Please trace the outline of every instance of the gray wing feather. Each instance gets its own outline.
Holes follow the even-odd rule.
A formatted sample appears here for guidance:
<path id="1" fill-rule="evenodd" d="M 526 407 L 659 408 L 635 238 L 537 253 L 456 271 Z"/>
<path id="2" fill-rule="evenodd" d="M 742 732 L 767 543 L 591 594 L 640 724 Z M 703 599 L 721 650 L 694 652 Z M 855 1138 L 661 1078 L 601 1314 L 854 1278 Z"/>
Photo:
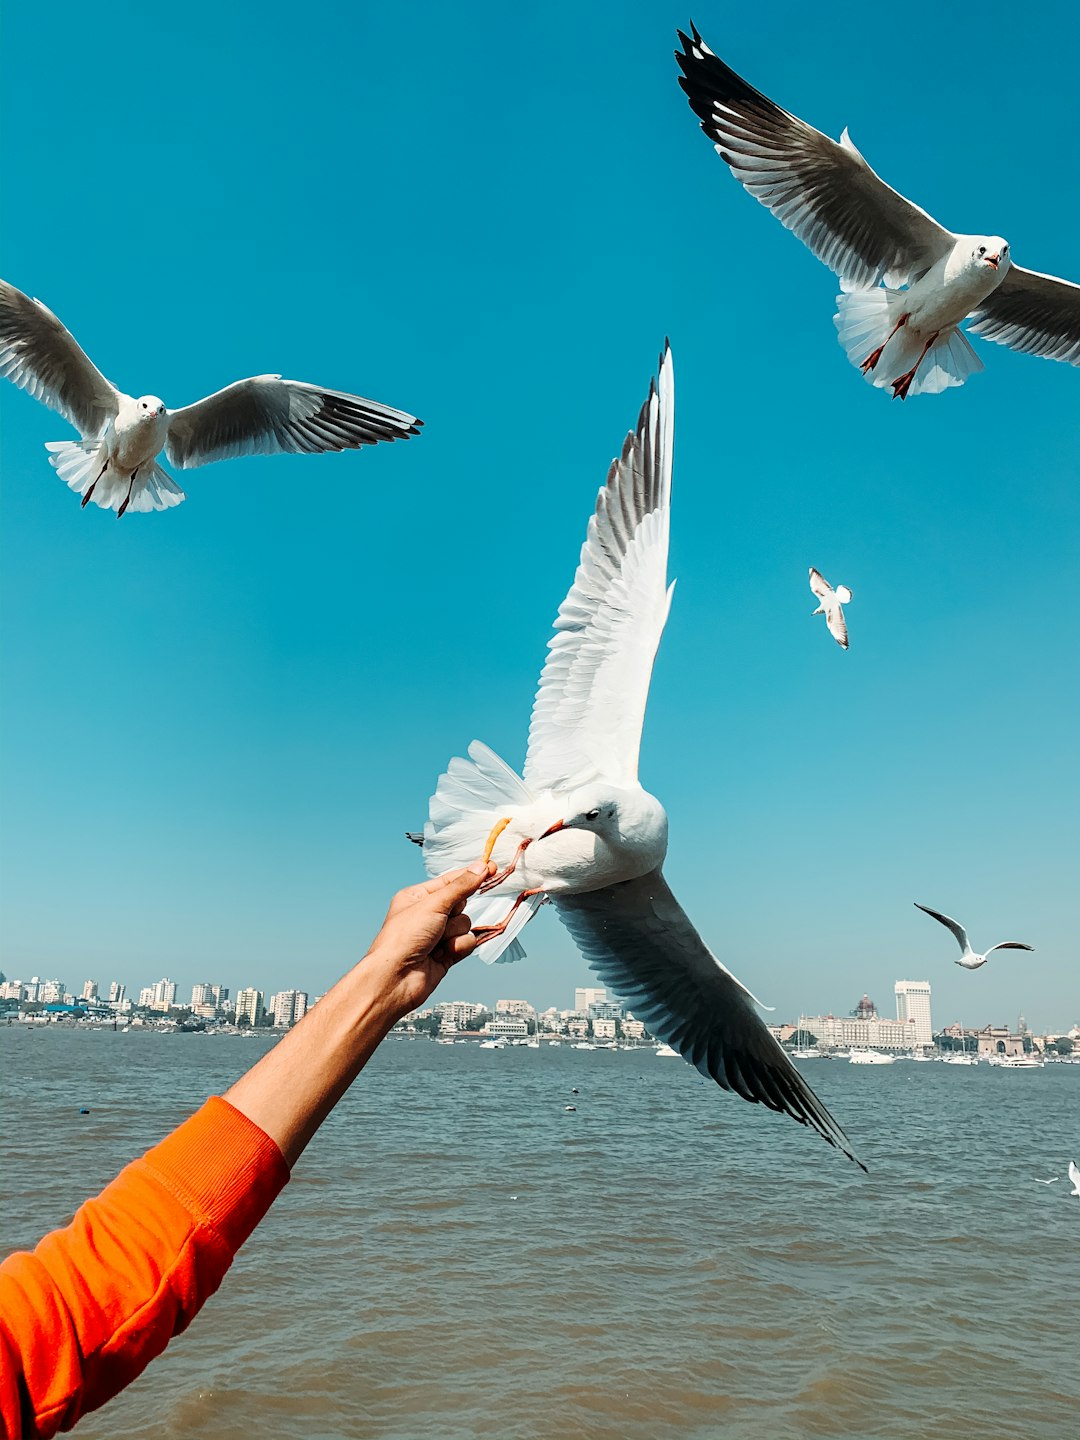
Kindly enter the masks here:
<path id="1" fill-rule="evenodd" d="M 708 950 L 658 870 L 644 877 L 577 896 L 553 896 L 559 915 L 593 969 L 622 998 L 654 1035 L 670 1044 L 703 1074 L 745 1099 L 793 1117 L 855 1160 L 844 1132 L 815 1095 L 756 1012 L 752 995 Z"/>
<path id="2" fill-rule="evenodd" d="M 856 286 L 871 287 L 885 279 L 894 286 L 913 281 L 950 249 L 955 238 L 929 215 L 886 184 L 865 161 L 846 134 L 840 144 L 783 109 L 748 84 L 715 55 L 692 26 L 692 38 L 678 32 L 685 51 L 675 55 L 683 73 L 678 79 L 705 132 L 739 181 L 837 275 Z"/>
<path id="3" fill-rule="evenodd" d="M 45 305 L 0 279 L 0 374 L 61 415 L 77 428 L 84 439 L 98 438 L 107 422 L 118 414 L 118 391 L 100 373 L 60 321 Z"/>
<path id="4" fill-rule="evenodd" d="M 922 905 L 917 902 L 913 902 L 916 907 L 929 915 L 950 930 L 961 946 L 962 951 L 966 952 L 969 948 L 968 936 L 964 927 L 954 920 L 947 916 Z"/>
<path id="5" fill-rule="evenodd" d="M 241 455 L 340 451 L 416 435 L 422 423 L 415 416 L 364 398 L 270 375 L 242 380 L 192 405 L 170 413 L 166 452 L 171 464 L 182 470 Z"/>
<path id="6" fill-rule="evenodd" d="M 1002 284 L 982 302 L 969 327 L 971 332 L 1019 351 L 1080 366 L 1080 285 L 1011 265 Z"/>

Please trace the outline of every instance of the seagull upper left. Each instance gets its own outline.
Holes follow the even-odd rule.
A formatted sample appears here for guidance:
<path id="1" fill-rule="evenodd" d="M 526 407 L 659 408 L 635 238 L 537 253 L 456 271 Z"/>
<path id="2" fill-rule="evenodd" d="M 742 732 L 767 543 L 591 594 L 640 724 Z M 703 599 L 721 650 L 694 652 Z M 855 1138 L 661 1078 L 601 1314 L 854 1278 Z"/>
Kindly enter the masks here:
<path id="1" fill-rule="evenodd" d="M 672 599 L 667 573 L 674 404 L 671 356 L 665 350 L 659 375 L 597 499 L 573 585 L 559 610 L 532 713 L 523 779 L 479 741 L 469 746 L 469 759 L 453 758 L 431 799 L 422 852 L 429 875 L 473 862 L 481 851 L 500 867 L 467 906 L 484 958 L 510 960 L 524 955 L 516 936 L 548 897 L 590 964 L 656 1036 L 728 1091 L 796 1118 L 853 1159 L 846 1136 L 759 1016 L 754 997 L 711 952 L 670 890 L 662 872 L 668 829 L 664 807 L 638 783 L 638 756 L 653 663 Z"/>
<path id="2" fill-rule="evenodd" d="M 153 394 L 134 398 L 118 390 L 100 373 L 56 316 L 42 303 L 0 279 L 0 373 L 66 418 L 79 432 L 80 440 L 47 443 L 52 466 L 83 501 L 117 513 L 165 509 L 180 504 L 186 494 L 156 461 L 163 448 L 172 466 L 186 469 L 245 454 L 308 453 L 345 450 L 416 435 L 422 423 L 415 416 L 364 398 L 269 374 L 241 380 L 192 405 L 172 412 Z"/>
<path id="3" fill-rule="evenodd" d="M 970 316 L 972 333 L 1025 352 L 1080 365 L 1080 285 L 1012 265 L 1008 243 L 999 236 L 954 234 L 892 188 L 872 170 L 844 130 L 838 143 L 759 93 L 714 54 L 692 25 L 690 37 L 678 31 L 684 53 L 676 52 L 681 85 L 705 132 L 736 178 L 842 280 L 835 325 L 850 361 L 878 388 L 891 387 L 895 398 L 942 391 L 984 368 L 958 326 Z"/>

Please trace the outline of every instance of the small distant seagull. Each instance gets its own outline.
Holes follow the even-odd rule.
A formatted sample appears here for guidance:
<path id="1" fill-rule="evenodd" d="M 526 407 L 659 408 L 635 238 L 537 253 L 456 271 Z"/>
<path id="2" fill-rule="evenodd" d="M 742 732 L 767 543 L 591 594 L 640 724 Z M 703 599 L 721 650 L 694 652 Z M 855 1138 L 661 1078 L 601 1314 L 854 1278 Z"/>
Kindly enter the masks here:
<path id="1" fill-rule="evenodd" d="M 177 506 L 187 497 L 155 459 L 163 449 L 173 467 L 186 469 L 241 455 L 341 451 L 415 435 L 422 423 L 414 416 L 361 397 L 267 374 L 239 381 L 192 405 L 170 412 L 156 395 L 133 398 L 118 390 L 99 372 L 57 317 L 43 304 L 0 279 L 0 373 L 62 415 L 80 432 L 80 441 L 47 442 L 52 467 L 83 500 L 123 515 L 127 510 L 147 512 Z"/>
<path id="2" fill-rule="evenodd" d="M 942 391 L 984 368 L 958 325 L 971 316 L 973 333 L 1024 352 L 1080 365 L 1080 285 L 1012 265 L 1008 243 L 999 236 L 954 234 L 893 189 L 872 170 L 844 130 L 839 143 L 784 110 L 743 80 L 713 53 L 692 25 L 692 37 L 678 32 L 685 52 L 675 54 L 683 73 L 679 80 L 706 134 L 738 180 L 842 280 L 835 322 L 848 357 L 874 386 L 892 389 L 894 398 Z"/>
<path id="3" fill-rule="evenodd" d="M 1068 1177 L 1074 1188 L 1070 1193 L 1070 1197 L 1076 1197 L 1080 1198 L 1080 1169 L 1074 1161 L 1070 1161 L 1068 1171 Z"/>
<path id="4" fill-rule="evenodd" d="M 972 970 L 982 967 L 993 951 L 1001 949 L 1014 949 L 1033 951 L 1034 947 L 1022 942 L 1000 942 L 981 953 L 974 952 L 969 942 L 967 933 L 964 927 L 949 917 L 922 905 L 917 902 L 912 902 L 920 909 L 949 929 L 956 938 L 961 948 L 962 956 L 955 963 L 966 969 Z"/>
<path id="5" fill-rule="evenodd" d="M 1058 1182 L 1059 1177 L 1052 1177 L 1048 1179 L 1041 1179 L 1035 1176 L 1036 1183 L 1047 1185 Z"/>
<path id="6" fill-rule="evenodd" d="M 848 646 L 848 633 L 842 606 L 852 601 L 852 592 L 846 586 L 840 585 L 834 590 L 824 578 L 813 566 L 809 569 L 809 586 L 820 602 L 813 615 L 825 614 L 828 629 L 839 645 L 846 650 Z"/>

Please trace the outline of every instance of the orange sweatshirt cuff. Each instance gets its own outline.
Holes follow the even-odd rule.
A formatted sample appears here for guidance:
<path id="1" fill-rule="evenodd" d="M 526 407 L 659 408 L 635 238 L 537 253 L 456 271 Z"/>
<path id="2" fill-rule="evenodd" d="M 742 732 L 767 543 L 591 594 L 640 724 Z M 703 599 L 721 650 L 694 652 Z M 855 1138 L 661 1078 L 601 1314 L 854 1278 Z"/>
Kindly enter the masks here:
<path id="1" fill-rule="evenodd" d="M 211 1097 L 200 1110 L 144 1156 L 143 1160 L 181 1201 L 196 1219 L 213 1227 L 234 1253 L 247 1239 L 289 1179 L 289 1168 L 279 1148 L 258 1126 L 221 1097 Z"/>

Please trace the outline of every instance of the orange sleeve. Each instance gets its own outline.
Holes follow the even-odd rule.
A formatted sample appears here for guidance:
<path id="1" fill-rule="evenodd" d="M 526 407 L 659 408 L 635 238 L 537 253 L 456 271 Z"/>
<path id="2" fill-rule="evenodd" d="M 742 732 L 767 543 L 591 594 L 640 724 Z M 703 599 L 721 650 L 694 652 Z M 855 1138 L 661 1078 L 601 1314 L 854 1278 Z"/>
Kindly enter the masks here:
<path id="1" fill-rule="evenodd" d="M 83 1204 L 70 1225 L 45 1237 L 32 1253 L 16 1252 L 0 1265 L 0 1438 L 49 1437 L 110 1399 L 130 1382 L 181 1332 L 220 1284 L 238 1248 L 258 1224 L 288 1179 L 288 1167 L 277 1145 L 252 1122 L 221 1098 L 214 1097 L 160 1144 L 129 1166 L 96 1198 Z"/>

